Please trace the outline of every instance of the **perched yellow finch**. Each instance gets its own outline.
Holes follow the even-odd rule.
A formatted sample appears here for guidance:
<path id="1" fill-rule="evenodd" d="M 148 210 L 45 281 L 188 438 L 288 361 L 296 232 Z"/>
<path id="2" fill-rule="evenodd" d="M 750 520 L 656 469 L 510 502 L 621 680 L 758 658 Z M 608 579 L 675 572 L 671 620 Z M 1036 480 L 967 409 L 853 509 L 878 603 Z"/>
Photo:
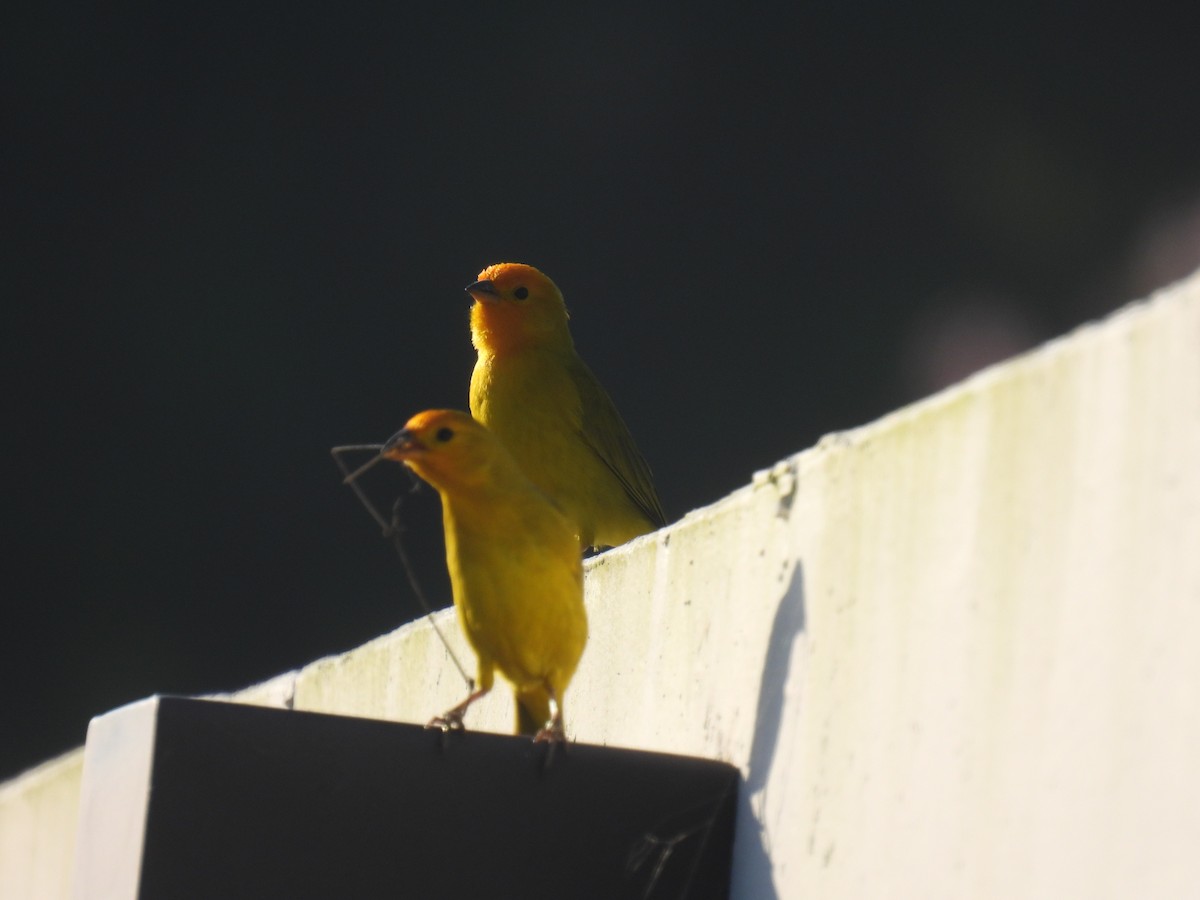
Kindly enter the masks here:
<path id="1" fill-rule="evenodd" d="M 524 474 L 500 441 L 486 428 L 463 411 L 433 410 L 417 414 L 382 447 L 381 456 L 404 463 L 437 490 L 442 502 L 447 562 L 458 619 L 478 659 L 476 689 L 460 704 L 429 724 L 459 729 L 468 706 L 492 688 L 496 668 L 512 684 L 517 705 L 517 733 L 535 733 L 538 740 L 563 739 L 563 699 L 587 640 L 587 622 L 583 599 L 581 558 L 573 524 Z"/>
<path id="2" fill-rule="evenodd" d="M 608 394 L 575 351 L 563 297 L 556 285 L 535 267 L 503 262 L 486 268 L 466 290 L 475 301 L 471 311 L 471 334 L 478 355 L 470 386 L 470 411 L 505 443 L 529 478 L 560 506 L 573 523 L 582 546 L 616 546 L 666 523 L 648 467 Z"/>

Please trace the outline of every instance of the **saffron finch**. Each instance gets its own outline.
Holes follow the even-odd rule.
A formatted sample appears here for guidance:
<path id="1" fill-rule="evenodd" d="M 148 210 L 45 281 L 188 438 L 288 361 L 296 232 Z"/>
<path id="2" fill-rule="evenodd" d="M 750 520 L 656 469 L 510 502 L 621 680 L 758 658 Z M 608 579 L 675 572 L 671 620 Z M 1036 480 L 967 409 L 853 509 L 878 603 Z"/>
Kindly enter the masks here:
<path id="1" fill-rule="evenodd" d="M 503 444 L 484 426 L 462 411 L 430 410 L 416 415 L 382 447 L 381 456 L 403 463 L 438 491 L 442 504 L 447 562 L 457 616 L 478 661 L 476 689 L 461 703 L 429 724 L 446 729 L 459 728 L 469 705 L 492 689 L 496 668 L 512 684 L 516 703 L 517 733 L 535 733 L 538 740 L 563 740 L 563 698 L 588 639 L 583 595 L 581 558 L 572 523 L 523 473 Z"/>
<path id="2" fill-rule="evenodd" d="M 477 356 L 470 387 L 470 411 L 505 443 L 530 479 L 552 498 L 574 523 L 581 547 L 615 546 L 666 524 L 649 468 L 608 394 L 575 350 L 563 296 L 555 284 L 538 269 L 524 264 L 502 263 L 486 267 L 466 290 L 475 301 L 471 310 L 471 335 Z"/>

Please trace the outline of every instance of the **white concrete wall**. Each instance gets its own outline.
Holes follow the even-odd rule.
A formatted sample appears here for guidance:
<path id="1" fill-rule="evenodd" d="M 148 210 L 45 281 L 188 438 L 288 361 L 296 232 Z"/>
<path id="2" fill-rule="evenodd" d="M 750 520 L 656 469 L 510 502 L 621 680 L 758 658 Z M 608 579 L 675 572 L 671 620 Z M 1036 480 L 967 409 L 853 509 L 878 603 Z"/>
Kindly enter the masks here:
<path id="1" fill-rule="evenodd" d="M 837 435 L 755 477 L 754 484 L 660 532 L 590 562 L 586 584 L 593 636 L 567 700 L 568 728 L 578 740 L 704 755 L 731 761 L 746 773 L 734 872 L 736 897 L 1200 897 L 1200 276 L 862 429 Z M 275 681 L 255 701 L 421 722 L 461 698 L 463 686 L 427 623 L 419 623 Z M 499 689 L 468 716 L 471 727 L 505 731 L 511 720 L 510 699 Z M 0 788 L 0 843 L 16 832 L 18 786 Z M 17 852 L 0 845 L 0 895 L 3 891 Z M 465 658 L 468 652 L 450 617 L 442 627 Z"/>
<path id="2" fill-rule="evenodd" d="M 54 900 L 70 897 L 83 753 L 79 748 L 45 763 L 0 786 L 0 897 L 4 900 Z"/>

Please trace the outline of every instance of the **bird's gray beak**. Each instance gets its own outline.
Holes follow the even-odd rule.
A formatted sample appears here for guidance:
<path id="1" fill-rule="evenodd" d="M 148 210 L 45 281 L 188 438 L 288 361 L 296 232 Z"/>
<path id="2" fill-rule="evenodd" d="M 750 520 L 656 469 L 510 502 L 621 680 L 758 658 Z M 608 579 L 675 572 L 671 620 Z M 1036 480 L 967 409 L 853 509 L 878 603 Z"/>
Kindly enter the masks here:
<path id="1" fill-rule="evenodd" d="M 387 440 L 380 451 L 380 456 L 393 459 L 403 459 L 406 454 L 420 446 L 414 435 L 409 429 L 402 429 Z"/>
<path id="2" fill-rule="evenodd" d="M 481 280 L 468 285 L 464 290 L 477 301 L 484 302 L 494 302 L 499 300 L 500 296 L 493 282 L 489 280 Z"/>

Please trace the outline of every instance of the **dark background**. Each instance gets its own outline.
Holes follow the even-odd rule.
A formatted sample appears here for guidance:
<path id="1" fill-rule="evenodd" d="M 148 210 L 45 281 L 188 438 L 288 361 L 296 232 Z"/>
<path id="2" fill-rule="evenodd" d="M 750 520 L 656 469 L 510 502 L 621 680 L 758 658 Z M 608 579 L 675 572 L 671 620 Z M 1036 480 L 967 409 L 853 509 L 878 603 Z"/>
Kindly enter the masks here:
<path id="1" fill-rule="evenodd" d="M 493 261 L 528 261 L 550 274 L 566 294 L 578 348 L 614 396 L 652 465 L 670 518 L 713 501 L 828 431 L 854 426 L 1184 275 L 1200 262 L 1200 75 L 1185 5 L 1116 10 L 826 2 L 755 12 L 695 3 L 629 10 L 550 4 L 225 7 L 218 3 L 37 4 L 0 13 L 3 107 L 4 578 L 0 644 L 0 778 L 83 741 L 88 717 L 148 693 L 230 690 L 365 641 L 417 614 L 392 552 L 335 473 L 330 445 L 383 439 L 423 407 L 464 406 L 472 361 L 464 286 Z M 436 498 L 425 491 L 405 510 L 410 543 L 430 593 L 446 602 Z M 399 470 L 375 473 L 369 488 L 383 499 L 408 488 Z"/>

